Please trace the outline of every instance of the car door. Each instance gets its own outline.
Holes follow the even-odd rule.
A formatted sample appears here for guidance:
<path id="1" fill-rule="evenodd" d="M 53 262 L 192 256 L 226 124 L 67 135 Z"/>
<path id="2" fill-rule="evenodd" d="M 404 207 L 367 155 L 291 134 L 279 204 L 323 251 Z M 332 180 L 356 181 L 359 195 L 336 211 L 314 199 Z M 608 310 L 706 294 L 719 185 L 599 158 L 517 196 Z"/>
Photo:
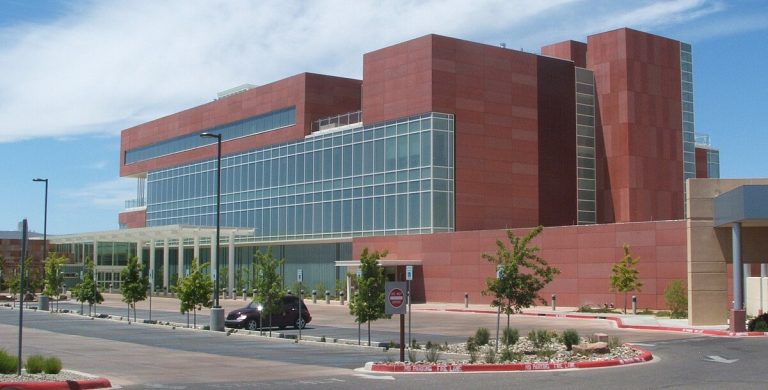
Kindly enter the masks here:
<path id="1" fill-rule="evenodd" d="M 282 318 L 284 326 L 293 326 L 298 318 L 298 298 L 291 296 L 283 297 L 283 318 Z"/>

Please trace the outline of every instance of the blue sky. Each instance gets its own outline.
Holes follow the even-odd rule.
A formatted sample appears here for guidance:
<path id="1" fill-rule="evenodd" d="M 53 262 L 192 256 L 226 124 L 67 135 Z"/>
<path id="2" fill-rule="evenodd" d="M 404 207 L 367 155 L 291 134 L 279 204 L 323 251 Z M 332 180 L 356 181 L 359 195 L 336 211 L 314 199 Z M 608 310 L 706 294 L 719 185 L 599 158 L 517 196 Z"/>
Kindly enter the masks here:
<path id="1" fill-rule="evenodd" d="M 584 40 L 587 35 L 625 26 L 688 42 L 693 45 L 696 131 L 710 135 L 714 146 L 721 150 L 721 177 L 768 177 L 765 153 L 768 137 L 763 119 L 768 108 L 768 72 L 763 71 L 768 59 L 768 2 L 761 0 L 727 1 L 705 0 L 644 1 L 584 0 L 519 1 L 501 0 L 412 0 L 395 2 L 170 0 L 166 1 L 138 0 L 132 1 L 0 0 L 0 155 L 4 187 L 0 194 L 0 230 L 12 230 L 26 217 L 32 230 L 43 232 L 44 184 L 31 182 L 36 176 L 50 179 L 48 232 L 58 234 L 114 229 L 125 200 L 135 198 L 135 181 L 119 178 L 119 134 L 122 129 L 210 101 L 218 92 L 244 83 L 263 84 L 305 71 L 361 78 L 363 53 L 431 32 L 496 45 L 503 42 L 509 47 L 537 53 L 542 45 L 569 39 Z"/>

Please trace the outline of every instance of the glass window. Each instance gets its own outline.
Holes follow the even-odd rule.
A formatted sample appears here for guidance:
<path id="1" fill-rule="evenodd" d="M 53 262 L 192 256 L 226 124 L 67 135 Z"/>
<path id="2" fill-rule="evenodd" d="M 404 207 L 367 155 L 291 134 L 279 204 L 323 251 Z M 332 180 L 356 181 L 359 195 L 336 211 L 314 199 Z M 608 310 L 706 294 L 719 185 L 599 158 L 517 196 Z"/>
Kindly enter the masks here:
<path id="1" fill-rule="evenodd" d="M 363 173 L 368 174 L 373 173 L 373 142 L 363 142 Z"/>
<path id="2" fill-rule="evenodd" d="M 385 139 L 379 139 L 374 142 L 374 172 L 383 172 L 385 168 Z"/>
<path id="3" fill-rule="evenodd" d="M 374 212 L 374 230 L 383 230 L 385 226 L 384 220 L 384 216 L 385 204 L 384 197 L 375 197 L 374 200 L 373 210 Z"/>
<path id="4" fill-rule="evenodd" d="M 408 136 L 398 136 L 397 139 L 397 169 L 406 169 L 408 166 Z"/>

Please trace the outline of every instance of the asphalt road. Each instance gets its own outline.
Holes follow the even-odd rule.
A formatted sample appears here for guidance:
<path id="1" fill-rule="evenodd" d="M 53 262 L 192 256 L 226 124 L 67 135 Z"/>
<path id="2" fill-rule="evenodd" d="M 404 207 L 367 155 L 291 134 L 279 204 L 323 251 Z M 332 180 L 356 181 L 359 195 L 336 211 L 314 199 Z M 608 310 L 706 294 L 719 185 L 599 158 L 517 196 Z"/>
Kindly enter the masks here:
<path id="1" fill-rule="evenodd" d="M 311 343 L 293 343 L 288 341 L 183 329 L 96 319 L 92 320 L 82 316 L 25 311 L 24 356 L 35 353 L 52 354 L 61 357 L 66 368 L 108 377 L 116 384 L 125 388 L 223 389 L 246 388 L 390 389 L 395 388 L 506 388 L 581 389 L 612 388 L 635 389 L 661 388 L 682 389 L 768 389 L 768 379 L 763 372 L 768 338 L 717 338 L 655 332 L 624 332 L 623 339 L 642 339 L 645 348 L 653 352 L 657 359 L 650 363 L 603 369 L 522 373 L 448 374 L 413 374 L 385 375 L 354 371 L 366 361 L 397 359 L 397 352 Z M 495 324 L 495 317 L 487 315 L 460 313 L 423 312 L 418 315 L 439 333 L 447 321 L 446 333 L 454 332 L 456 324 L 483 324 L 490 320 Z M 1 308 L 0 313 L 0 346 L 10 351 L 16 351 L 18 311 Z M 543 319 L 527 318 L 540 328 L 556 328 L 573 325 L 580 320 Z M 334 316 L 318 309 L 321 323 Z M 593 322 L 601 324 L 605 321 L 583 321 L 588 325 Z M 619 330 L 613 329 L 608 332 L 614 334 Z M 322 327 L 333 328 L 330 323 Z"/>

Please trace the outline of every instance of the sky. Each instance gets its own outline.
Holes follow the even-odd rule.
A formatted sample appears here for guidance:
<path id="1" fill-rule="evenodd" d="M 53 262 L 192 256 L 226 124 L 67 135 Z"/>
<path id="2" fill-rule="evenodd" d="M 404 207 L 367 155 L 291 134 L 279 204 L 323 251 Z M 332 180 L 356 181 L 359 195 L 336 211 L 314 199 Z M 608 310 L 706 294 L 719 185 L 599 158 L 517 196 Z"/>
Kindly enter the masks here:
<path id="1" fill-rule="evenodd" d="M 245 83 L 261 85 L 305 71 L 361 79 L 363 53 L 431 33 L 534 52 L 544 45 L 570 39 L 584 41 L 588 35 L 626 26 L 693 44 L 696 132 L 710 135 L 713 146 L 721 150 L 721 178 L 768 177 L 766 165 L 768 91 L 768 0 L 721 1 L 713 0 L 634 1 L 604 0 L 445 0 L 357 1 L 134 0 L 130 1 L 0 0 L 0 162 L 3 186 L 0 195 L 0 230 L 15 230 L 22 219 L 27 218 L 31 231 L 43 232 L 44 184 L 31 181 L 37 177 L 49 179 L 48 234 L 66 234 L 117 229 L 117 214 L 123 209 L 125 200 L 136 198 L 136 180 L 119 177 L 120 130 L 214 100 L 216 93 Z"/>

